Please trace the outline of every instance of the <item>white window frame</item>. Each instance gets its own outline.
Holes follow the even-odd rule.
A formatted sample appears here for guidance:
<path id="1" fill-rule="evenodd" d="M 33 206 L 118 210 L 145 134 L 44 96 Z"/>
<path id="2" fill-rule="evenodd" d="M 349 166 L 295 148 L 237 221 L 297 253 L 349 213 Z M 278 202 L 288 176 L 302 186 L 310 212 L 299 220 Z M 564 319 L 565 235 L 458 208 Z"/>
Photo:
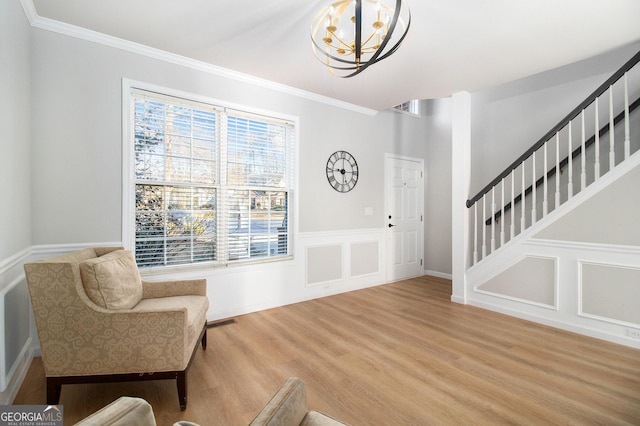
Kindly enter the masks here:
<path id="1" fill-rule="evenodd" d="M 235 104 L 178 90 L 143 82 L 122 78 L 122 85 L 122 196 L 122 242 L 124 247 L 129 250 L 135 251 L 135 167 L 134 144 L 133 101 L 132 90 L 137 89 L 156 93 L 163 95 L 216 106 L 221 108 L 240 111 L 292 122 L 294 127 L 293 142 L 293 184 L 289 191 L 289 210 L 287 218 L 288 224 L 287 255 L 283 256 L 245 259 L 225 262 L 221 260 L 161 266 L 144 267 L 144 271 L 148 272 L 207 267 L 226 267 L 236 265 L 245 265 L 253 263 L 262 263 L 288 261 L 293 260 L 294 244 L 298 227 L 298 204 L 296 191 L 298 187 L 299 125 L 299 118 L 297 117 Z"/>

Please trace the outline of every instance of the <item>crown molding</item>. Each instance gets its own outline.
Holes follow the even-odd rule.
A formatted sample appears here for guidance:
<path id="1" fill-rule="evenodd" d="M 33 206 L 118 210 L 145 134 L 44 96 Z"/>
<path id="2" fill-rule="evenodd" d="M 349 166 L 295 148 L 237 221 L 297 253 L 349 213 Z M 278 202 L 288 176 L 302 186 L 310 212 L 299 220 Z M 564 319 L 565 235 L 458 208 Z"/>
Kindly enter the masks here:
<path id="1" fill-rule="evenodd" d="M 249 84 L 336 107 L 371 116 L 375 116 L 378 111 L 328 97 L 268 80 L 218 66 L 144 45 L 47 18 L 38 15 L 32 0 L 20 0 L 26 16 L 32 27 L 57 33 L 88 41 L 174 64 L 199 71 Z"/>
<path id="2" fill-rule="evenodd" d="M 33 5 L 33 0 L 20 0 L 21 5 L 23 9 L 28 20 L 32 26 L 34 21 L 38 16 L 37 12 L 36 11 L 34 3 Z"/>

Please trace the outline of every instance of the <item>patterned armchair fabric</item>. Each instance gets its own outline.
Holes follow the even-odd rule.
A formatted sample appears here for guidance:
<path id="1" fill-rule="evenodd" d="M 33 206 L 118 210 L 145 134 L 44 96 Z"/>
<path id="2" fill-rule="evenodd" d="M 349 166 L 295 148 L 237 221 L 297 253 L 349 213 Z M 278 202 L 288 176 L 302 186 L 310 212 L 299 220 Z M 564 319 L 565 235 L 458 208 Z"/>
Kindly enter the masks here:
<path id="1" fill-rule="evenodd" d="M 338 426 L 347 424 L 339 421 L 327 415 L 314 410 L 307 410 L 306 391 L 305 383 L 301 379 L 294 377 L 290 377 L 282 386 L 263 409 L 258 414 L 248 426 Z"/>
<path id="2" fill-rule="evenodd" d="M 148 402 L 141 398 L 129 397 L 123 396 L 86 418 L 75 424 L 77 426 L 156 426 L 155 418 L 152 407 Z"/>
<path id="3" fill-rule="evenodd" d="M 200 339 L 206 349 L 206 315 L 209 304 L 206 294 L 206 280 L 158 282 L 140 281 L 142 299 L 131 308 L 110 309 L 97 305 L 87 296 L 80 271 L 83 262 L 104 256 L 120 248 L 94 248 L 32 263 L 24 264 L 47 381 L 47 404 L 58 403 L 61 385 L 67 383 L 84 383 L 92 381 L 111 381 L 144 380 L 176 378 L 181 408 L 186 408 L 186 374 Z"/>

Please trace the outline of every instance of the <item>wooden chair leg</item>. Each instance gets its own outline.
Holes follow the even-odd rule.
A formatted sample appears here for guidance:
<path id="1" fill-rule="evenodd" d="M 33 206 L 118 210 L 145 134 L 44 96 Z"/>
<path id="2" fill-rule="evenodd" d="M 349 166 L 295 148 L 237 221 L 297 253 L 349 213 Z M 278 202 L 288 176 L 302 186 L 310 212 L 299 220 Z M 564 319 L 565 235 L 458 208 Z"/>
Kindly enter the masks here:
<path id="1" fill-rule="evenodd" d="M 186 371 L 178 371 L 177 374 L 177 387 L 180 406 L 181 411 L 186 410 L 187 402 L 187 386 Z"/>
<path id="2" fill-rule="evenodd" d="M 203 350 L 206 350 L 207 344 L 207 332 L 206 325 L 205 327 L 201 342 Z"/>
<path id="3" fill-rule="evenodd" d="M 46 397 L 47 405 L 58 405 L 60 397 L 61 391 L 61 382 L 56 379 L 57 378 L 47 377 L 46 380 Z"/>

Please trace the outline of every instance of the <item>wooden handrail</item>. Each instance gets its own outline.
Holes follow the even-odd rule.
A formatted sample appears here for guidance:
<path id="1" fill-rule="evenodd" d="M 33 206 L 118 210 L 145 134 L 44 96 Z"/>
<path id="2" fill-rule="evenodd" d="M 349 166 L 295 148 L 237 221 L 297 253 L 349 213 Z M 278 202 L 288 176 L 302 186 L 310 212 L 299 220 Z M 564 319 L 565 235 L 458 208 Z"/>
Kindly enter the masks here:
<path id="1" fill-rule="evenodd" d="M 600 86 L 564 118 L 550 130 L 501 173 L 473 197 L 465 202 L 468 209 L 470 208 L 504 178 L 506 177 L 522 163 L 541 147 L 559 131 L 575 118 L 597 98 L 605 92 L 629 70 L 640 61 L 640 50 Z"/>

